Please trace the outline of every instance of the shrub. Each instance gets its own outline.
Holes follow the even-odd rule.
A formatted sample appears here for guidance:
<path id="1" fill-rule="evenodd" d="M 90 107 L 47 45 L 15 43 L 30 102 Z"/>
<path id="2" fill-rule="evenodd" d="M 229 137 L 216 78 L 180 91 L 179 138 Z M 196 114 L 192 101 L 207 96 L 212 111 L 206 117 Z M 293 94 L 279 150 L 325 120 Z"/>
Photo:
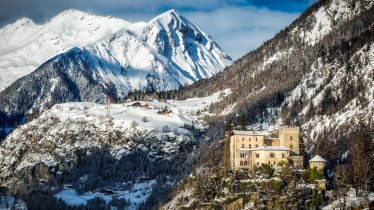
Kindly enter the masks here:
<path id="1" fill-rule="evenodd" d="M 141 122 L 149 122 L 147 118 L 148 117 L 143 116 L 141 120 L 143 121 Z"/>
<path id="2" fill-rule="evenodd" d="M 138 126 L 138 123 L 134 121 L 131 123 L 131 127 L 136 128 L 134 127 Z"/>
<path id="3" fill-rule="evenodd" d="M 166 133 L 169 132 L 170 132 L 170 127 L 169 129 L 168 125 L 166 125 L 162 127 L 162 132 Z"/>
<path id="4" fill-rule="evenodd" d="M 262 164 L 260 168 L 259 168 L 262 174 L 266 174 L 268 177 L 269 178 L 273 177 L 275 170 L 270 164 Z"/>
<path id="5" fill-rule="evenodd" d="M 313 183 L 316 180 L 322 179 L 323 177 L 323 172 L 320 170 L 316 168 L 311 168 L 309 169 L 308 170 L 308 181 L 309 183 Z"/>

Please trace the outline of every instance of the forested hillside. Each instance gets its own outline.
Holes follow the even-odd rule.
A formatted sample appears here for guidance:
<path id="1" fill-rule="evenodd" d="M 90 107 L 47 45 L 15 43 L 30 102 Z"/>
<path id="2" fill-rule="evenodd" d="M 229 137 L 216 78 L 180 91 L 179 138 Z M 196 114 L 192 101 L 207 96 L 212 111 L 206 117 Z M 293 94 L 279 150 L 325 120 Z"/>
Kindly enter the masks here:
<path id="1" fill-rule="evenodd" d="M 374 54 L 374 9 L 372 1 L 334 1 L 327 0 L 318 2 L 302 14 L 297 20 L 259 48 L 242 57 L 224 71 L 209 79 L 203 80 L 179 90 L 159 93 L 158 97 L 176 98 L 180 99 L 206 95 L 223 89 L 230 88 L 232 92 L 221 101 L 211 104 L 209 110 L 221 117 L 219 123 L 232 122 L 238 126 L 240 117 L 244 116 L 249 124 L 263 123 L 268 124 L 275 124 L 298 125 L 302 127 L 304 140 L 312 154 L 318 146 L 317 140 L 322 138 L 331 143 L 339 141 L 342 137 L 339 133 L 345 132 L 343 145 L 347 145 L 350 132 L 357 130 L 364 124 L 368 129 L 372 129 L 373 100 Z M 340 152 L 333 158 L 337 159 L 348 149 L 339 148 Z M 140 97 L 138 93 L 129 97 Z M 323 23 L 319 19 L 329 19 Z M 309 39 L 304 38 L 309 34 Z M 325 18 L 320 14 L 326 14 Z M 218 139 L 223 137 L 222 133 Z"/>
<path id="2" fill-rule="evenodd" d="M 374 12 L 373 1 L 347 1 L 327 0 L 318 2 L 302 14 L 297 20 L 259 48 L 242 57 L 224 71 L 212 78 L 201 81 L 177 91 L 160 93 L 159 97 L 169 97 L 186 98 L 204 95 L 222 89 L 230 88 L 232 93 L 219 102 L 211 104 L 208 110 L 218 115 L 215 119 L 211 120 L 211 130 L 221 130 L 234 127 L 240 128 L 243 122 L 248 124 L 248 128 L 261 128 L 265 129 L 270 125 L 293 125 L 300 126 L 306 154 L 304 157 L 307 161 L 311 155 L 320 154 L 329 161 L 328 171 L 338 174 L 343 172 L 342 168 L 352 168 L 351 173 L 343 173 L 346 178 L 345 183 L 363 190 L 374 190 L 373 164 L 368 164 L 373 161 L 374 139 L 374 88 Z M 217 132 L 210 136 L 215 147 L 221 143 L 215 143 L 223 139 L 225 132 Z"/>
<path id="3" fill-rule="evenodd" d="M 212 77 L 175 90 L 156 92 L 153 87 L 137 91 L 133 89 L 123 98 L 118 96 L 115 84 L 96 80 L 91 58 L 87 57 L 84 49 L 74 49 L 46 63 L 33 73 L 20 79 L 0 94 L 0 104 L 4 104 L 0 111 L 0 125 L 5 128 L 17 126 L 21 122 L 31 120 L 15 129 L 0 146 L 0 168 L 5 171 L 0 176 L 0 183 L 4 188 L 4 192 L 21 197 L 29 206 L 40 205 L 40 209 L 59 206 L 63 209 L 73 209 L 119 207 L 131 207 L 143 209 L 163 208 L 168 209 L 220 209 L 241 198 L 255 196 L 253 204 L 247 203 L 246 209 L 317 209 L 345 197 L 352 187 L 355 194 L 368 197 L 368 191 L 374 192 L 374 88 L 374 2 L 370 0 L 321 0 L 313 5 L 291 24 L 257 49 L 248 53 Z M 245 173 L 230 171 L 226 163 L 228 148 L 228 131 L 234 129 L 247 130 L 275 128 L 281 126 L 300 126 L 301 154 L 304 158 L 304 167 L 311 156 L 318 154 L 325 158 L 328 164 L 324 172 L 312 170 L 284 161 L 273 167 L 265 164 Z M 111 107 L 92 103 L 79 103 L 53 104 L 69 101 L 103 101 L 107 95 L 113 96 L 112 115 L 105 112 Z M 94 196 L 75 205 L 68 202 L 72 192 L 76 198 Z M 315 180 L 327 179 L 325 190 L 315 189 Z M 135 201 L 127 198 L 135 194 L 139 196 Z M 9 135 L 2 128 L 3 136 Z M 29 87 L 36 87 L 31 92 Z"/>

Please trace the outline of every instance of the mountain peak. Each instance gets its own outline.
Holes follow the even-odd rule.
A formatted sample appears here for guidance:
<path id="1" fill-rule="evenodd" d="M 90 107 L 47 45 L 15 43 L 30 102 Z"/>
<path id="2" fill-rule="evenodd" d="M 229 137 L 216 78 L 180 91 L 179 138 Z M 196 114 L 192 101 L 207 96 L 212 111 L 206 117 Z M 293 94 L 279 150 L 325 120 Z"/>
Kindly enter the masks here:
<path id="1" fill-rule="evenodd" d="M 189 23 L 189 21 L 181 15 L 181 13 L 174 9 L 171 9 L 157 16 L 151 20 L 150 19 L 149 23 L 153 23 L 157 22 L 163 25 L 166 23 L 169 23 L 176 20 L 176 21 L 181 22 Z"/>
<path id="2" fill-rule="evenodd" d="M 65 10 L 58 14 L 57 16 L 73 15 L 85 15 L 89 14 L 89 13 L 82 11 L 72 8 Z"/>
<path id="3" fill-rule="evenodd" d="M 58 19 L 73 18 L 89 16 L 96 16 L 91 14 L 87 12 L 86 12 L 71 8 L 72 9 L 68 9 L 61 12 L 50 20 L 50 21 Z"/>
<path id="4" fill-rule="evenodd" d="M 25 26 L 32 26 L 36 25 L 33 20 L 27 17 L 24 17 L 17 20 L 13 23 L 11 23 L 2 28 L 0 28 L 0 33 L 3 33 L 5 31 L 14 31 Z M 3 49 L 1 46 L 0 49 Z"/>
<path id="5" fill-rule="evenodd" d="M 175 9 L 171 9 L 163 13 L 165 15 L 180 16 L 182 16 L 180 12 Z"/>
<path id="6" fill-rule="evenodd" d="M 28 25 L 35 25 L 34 21 L 31 19 L 27 17 L 24 17 L 17 20 L 17 21 L 13 23 L 8 25 L 8 27 L 11 26 L 16 26 L 16 27 Z"/>
<path id="7" fill-rule="evenodd" d="M 34 24 L 34 21 L 31 19 L 27 17 L 23 17 L 23 18 L 17 20 L 16 23 L 23 24 L 21 25 L 28 24 Z"/>

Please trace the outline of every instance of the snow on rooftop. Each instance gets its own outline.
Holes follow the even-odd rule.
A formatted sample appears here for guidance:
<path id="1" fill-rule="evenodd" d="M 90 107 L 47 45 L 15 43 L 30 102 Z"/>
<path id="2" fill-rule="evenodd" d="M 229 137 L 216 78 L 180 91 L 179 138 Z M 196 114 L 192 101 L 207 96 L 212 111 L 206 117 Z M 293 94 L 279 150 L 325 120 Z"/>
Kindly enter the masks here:
<path id="1" fill-rule="evenodd" d="M 259 136 L 266 135 L 269 133 L 266 131 L 247 131 L 237 130 L 233 130 L 233 133 L 236 135 L 255 135 Z"/>
<path id="2" fill-rule="evenodd" d="M 292 150 L 284 146 L 262 146 L 264 147 L 251 148 L 253 149 L 247 148 L 240 148 L 237 150 L 242 151 L 256 151 L 260 150 L 271 151 L 290 151 Z"/>
<path id="3" fill-rule="evenodd" d="M 320 156 L 318 155 L 317 155 L 315 156 L 310 160 L 308 161 L 311 162 L 328 162 Z"/>

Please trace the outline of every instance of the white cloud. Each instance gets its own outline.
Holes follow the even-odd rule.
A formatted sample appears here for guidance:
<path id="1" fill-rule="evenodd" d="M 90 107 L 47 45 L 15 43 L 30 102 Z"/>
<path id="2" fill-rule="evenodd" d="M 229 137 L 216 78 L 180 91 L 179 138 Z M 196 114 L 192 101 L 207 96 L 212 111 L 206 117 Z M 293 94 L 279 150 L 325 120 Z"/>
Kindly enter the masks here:
<path id="1" fill-rule="evenodd" d="M 184 15 L 198 26 L 204 31 L 210 34 L 215 41 L 229 54 L 235 59 L 236 59 L 257 48 L 265 41 L 271 38 L 279 31 L 291 23 L 300 14 L 294 13 L 288 13 L 255 8 L 253 7 L 227 7 L 208 12 L 191 12 L 183 13 Z"/>
<path id="2" fill-rule="evenodd" d="M 33 1 L 15 0 L 10 1 L 0 0 L 0 24 L 8 23 L 16 20 L 17 18 L 26 16 L 31 18 L 38 22 L 44 22 L 63 10 L 70 8 L 74 8 L 100 15 L 109 15 L 116 16 L 131 21 L 147 21 L 161 12 L 171 8 L 175 8 L 181 11 L 183 15 L 193 22 L 204 31 L 211 35 L 214 40 L 234 59 L 241 57 L 250 51 L 258 47 L 265 41 L 273 36 L 280 30 L 292 22 L 299 15 L 295 13 L 291 13 L 275 11 L 248 6 L 244 6 L 240 7 L 226 0 L 160 0 L 156 1 L 152 0 L 139 0 L 133 1 L 121 0 L 68 0 L 64 1 L 56 0 L 37 0 Z M 236 3 L 244 3 L 240 0 L 235 0 Z"/>

